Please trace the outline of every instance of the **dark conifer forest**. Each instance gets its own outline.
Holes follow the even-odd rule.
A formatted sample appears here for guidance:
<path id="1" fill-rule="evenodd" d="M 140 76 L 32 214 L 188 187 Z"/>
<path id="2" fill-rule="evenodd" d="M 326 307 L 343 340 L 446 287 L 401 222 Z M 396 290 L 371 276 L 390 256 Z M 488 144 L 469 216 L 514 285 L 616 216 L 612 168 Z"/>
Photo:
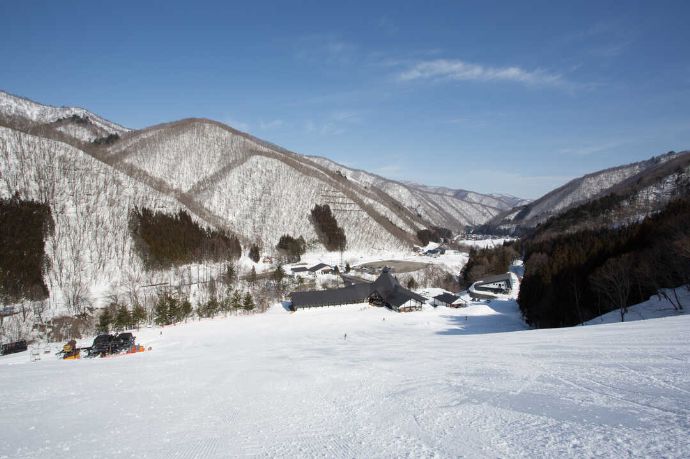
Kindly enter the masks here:
<path id="1" fill-rule="evenodd" d="M 453 235 L 450 229 L 439 227 L 434 226 L 430 228 L 424 229 L 417 231 L 416 235 L 422 246 L 426 246 L 430 242 L 440 242 L 444 239 L 448 240 L 452 239 Z"/>
<path id="2" fill-rule="evenodd" d="M 635 223 L 602 226 L 600 217 L 610 211 L 610 204 L 621 202 L 618 196 L 606 196 L 568 211 L 538 226 L 520 240 L 489 249 L 473 249 L 460 278 L 466 286 L 488 275 L 506 272 L 511 261 L 521 255 L 525 262 L 525 273 L 521 283 L 518 302 L 525 318 L 529 324 L 539 328 L 559 327 L 576 325 L 613 310 L 618 310 L 624 322 L 628 306 L 645 301 L 655 294 L 666 297 L 673 307 L 679 310 L 689 306 L 682 303 L 672 289 L 690 283 L 690 198 L 686 195 L 671 202 L 661 210 Z"/>
<path id="3" fill-rule="evenodd" d="M 311 212 L 311 221 L 320 240 L 329 251 L 341 251 L 346 248 L 347 242 L 344 229 L 338 226 L 338 222 L 333 214 L 329 205 L 316 205 Z"/>
<path id="4" fill-rule="evenodd" d="M 472 248 L 468 262 L 464 267 L 461 274 L 461 280 L 463 285 L 468 286 L 488 275 L 495 274 L 499 274 L 507 272 L 513 260 L 519 258 L 519 253 L 520 241 L 505 242 L 503 246 L 492 248 Z"/>
<path id="5" fill-rule="evenodd" d="M 542 238 L 544 232 L 560 225 L 556 220 L 545 225 L 523 240 L 525 270 L 518 301 L 527 321 L 537 327 L 558 327 L 575 325 L 612 310 L 620 310 L 623 321 L 627 306 L 645 301 L 661 289 L 676 287 L 690 282 L 690 199 L 682 198 L 671 202 L 664 210 L 637 223 L 618 228 L 586 230 Z M 670 302 L 678 309 L 685 307 L 672 293 L 668 293 Z M 564 218 L 572 218 L 571 213 Z"/>
<path id="6" fill-rule="evenodd" d="M 22 299 L 39 300 L 47 298 L 48 291 L 42 277 L 46 267 L 45 245 L 46 237 L 52 230 L 53 222 L 49 206 L 35 201 L 24 201 L 16 194 L 12 199 L 0 200 L 0 245 L 2 252 L 0 259 L 0 297 L 13 301 Z"/>
<path id="7" fill-rule="evenodd" d="M 290 263 L 299 261 L 302 254 L 304 254 L 306 250 L 306 242 L 302 236 L 295 238 L 286 234 L 281 237 L 276 247 L 281 256 L 285 258 L 285 261 Z"/>
<path id="8" fill-rule="evenodd" d="M 146 208 L 137 208 L 130 214 L 130 230 L 135 240 L 138 252 L 149 268 L 158 268 L 204 260 L 219 261 L 239 258 L 241 254 L 241 246 L 236 237 L 219 231 L 201 227 L 198 223 L 194 222 L 189 214 L 184 211 L 171 215 L 160 212 L 155 212 Z"/>

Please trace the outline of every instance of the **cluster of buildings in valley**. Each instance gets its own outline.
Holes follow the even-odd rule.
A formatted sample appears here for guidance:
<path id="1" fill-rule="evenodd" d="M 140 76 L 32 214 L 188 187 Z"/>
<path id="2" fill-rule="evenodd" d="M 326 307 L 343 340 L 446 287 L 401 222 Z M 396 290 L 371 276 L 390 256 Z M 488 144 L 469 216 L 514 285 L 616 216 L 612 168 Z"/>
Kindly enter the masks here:
<path id="1" fill-rule="evenodd" d="M 324 263 L 319 263 L 313 266 L 309 267 L 305 266 L 293 266 L 291 269 L 291 273 L 296 276 L 314 275 L 323 274 L 328 274 L 332 273 L 336 271 L 336 267 L 333 267 Z"/>
<path id="2" fill-rule="evenodd" d="M 447 292 L 428 298 L 402 286 L 398 280 L 393 274 L 390 268 L 386 267 L 382 269 L 377 278 L 372 281 L 357 277 L 340 274 L 346 286 L 341 288 L 309 291 L 297 291 L 290 293 L 290 308 L 294 311 L 316 307 L 337 306 L 349 304 L 368 303 L 373 306 L 386 307 L 397 312 L 408 312 L 421 310 L 424 304 L 428 302 L 434 307 L 441 306 L 455 308 L 464 307 L 469 304 L 468 296 L 473 300 L 498 298 L 504 295 L 510 294 L 517 285 L 518 279 L 514 273 L 508 273 L 488 277 L 473 284 L 468 290 L 466 295 L 457 295 Z M 305 266 L 298 266 L 291 269 L 293 275 L 338 273 L 337 267 L 333 267 L 320 263 L 309 268 Z"/>

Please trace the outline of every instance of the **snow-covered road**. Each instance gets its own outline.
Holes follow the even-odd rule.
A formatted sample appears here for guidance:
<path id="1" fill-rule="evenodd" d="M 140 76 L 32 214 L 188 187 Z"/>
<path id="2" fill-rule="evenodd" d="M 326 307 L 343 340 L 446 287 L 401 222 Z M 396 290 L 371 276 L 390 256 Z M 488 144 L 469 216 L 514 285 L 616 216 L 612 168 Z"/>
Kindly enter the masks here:
<path id="1" fill-rule="evenodd" d="M 211 320 L 169 328 L 140 330 L 139 341 L 154 348 L 152 352 L 108 359 L 72 361 L 43 360 L 32 364 L 26 354 L 0 357 L 0 457 L 231 457 L 238 456 L 285 457 L 640 457 L 690 457 L 690 316 L 556 330 L 525 330 L 511 300 L 457 310 L 442 308 L 404 315 L 360 305 L 287 313 L 278 306 L 264 315 Z"/>

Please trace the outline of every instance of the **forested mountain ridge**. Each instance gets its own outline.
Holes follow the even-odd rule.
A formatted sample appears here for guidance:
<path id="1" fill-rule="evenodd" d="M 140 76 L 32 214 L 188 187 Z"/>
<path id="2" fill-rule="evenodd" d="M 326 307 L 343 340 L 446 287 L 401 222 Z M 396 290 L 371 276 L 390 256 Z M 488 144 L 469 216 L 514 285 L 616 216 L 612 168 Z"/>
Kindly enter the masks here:
<path id="1" fill-rule="evenodd" d="M 612 310 L 620 310 L 621 320 L 625 320 L 626 307 L 645 301 L 653 294 L 668 295 L 668 289 L 690 284 L 690 188 L 684 187 L 682 192 L 656 213 L 645 218 L 641 221 L 615 227 L 590 227 L 567 233 L 552 233 L 545 237 L 539 229 L 522 241 L 520 245 L 525 258 L 525 274 L 521 287 L 518 302 L 528 322 L 539 327 L 552 327 L 576 325 Z M 686 308 L 677 297 L 669 296 L 669 301 L 678 310 Z"/>
<path id="2" fill-rule="evenodd" d="M 614 225 L 641 219 L 661 208 L 677 194 L 677 190 L 687 179 L 690 169 L 690 152 L 671 152 L 642 161 L 591 173 L 573 180 L 526 205 L 517 207 L 495 217 L 486 224 L 486 228 L 490 230 L 522 234 L 550 219 L 569 213 L 580 216 L 569 222 L 578 225 L 593 223 L 582 212 L 570 212 L 580 207 L 586 209 L 588 205 L 595 209 L 599 220 L 596 226 L 604 226 L 607 222 Z"/>

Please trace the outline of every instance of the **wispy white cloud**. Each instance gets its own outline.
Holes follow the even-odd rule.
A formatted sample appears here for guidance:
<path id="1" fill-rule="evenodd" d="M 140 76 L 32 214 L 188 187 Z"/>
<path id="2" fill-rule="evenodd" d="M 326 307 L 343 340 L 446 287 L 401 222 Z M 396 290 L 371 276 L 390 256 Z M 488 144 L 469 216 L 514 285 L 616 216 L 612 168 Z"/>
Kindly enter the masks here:
<path id="1" fill-rule="evenodd" d="M 400 178 L 403 171 L 402 166 L 396 164 L 388 165 L 376 168 L 372 172 L 383 177 L 394 179 Z"/>
<path id="2" fill-rule="evenodd" d="M 362 116 L 359 111 L 346 110 L 332 111 L 317 122 L 310 120 L 305 121 L 304 126 L 305 132 L 309 134 L 316 134 L 328 136 L 344 134 L 349 128 L 362 122 Z"/>
<path id="3" fill-rule="evenodd" d="M 334 111 L 329 117 L 335 121 L 341 122 L 356 123 L 361 122 L 361 115 L 357 111 L 339 110 L 341 111 Z"/>
<path id="4" fill-rule="evenodd" d="M 341 39 L 336 36 L 327 34 L 325 35 L 312 35 L 304 36 L 298 39 L 294 46 L 295 53 L 295 57 L 311 64 L 319 64 L 338 65 L 342 66 L 352 64 L 359 58 L 358 53 L 358 48 L 355 44 Z"/>
<path id="5" fill-rule="evenodd" d="M 324 136 L 331 136 L 340 135 L 346 132 L 345 128 L 333 122 L 329 121 L 317 123 L 312 120 L 307 120 L 304 125 L 305 132 L 308 134 L 316 134 Z"/>
<path id="6" fill-rule="evenodd" d="M 630 142 L 627 140 L 615 140 L 596 144 L 582 145 L 573 147 L 561 148 L 560 153 L 568 155 L 572 155 L 587 156 L 599 153 L 606 152 L 622 147 Z"/>
<path id="7" fill-rule="evenodd" d="M 517 66 L 503 67 L 495 67 L 465 62 L 461 60 L 436 59 L 418 62 L 411 67 L 398 74 L 398 79 L 403 81 L 422 80 L 462 80 L 485 81 L 507 81 L 538 86 L 561 86 L 567 84 L 562 75 L 546 72 L 539 69 L 530 71 Z"/>
<path id="8" fill-rule="evenodd" d="M 266 121 L 260 121 L 259 124 L 259 128 L 262 130 L 267 130 L 276 129 L 284 126 L 284 121 L 280 119 L 274 119 L 276 120 Z"/>
<path id="9" fill-rule="evenodd" d="M 590 51 L 590 54 L 597 57 L 607 58 L 611 58 L 616 57 L 622 54 L 632 45 L 633 41 L 632 39 L 623 39 L 616 42 L 608 43 L 593 47 Z"/>
<path id="10" fill-rule="evenodd" d="M 385 15 L 380 17 L 377 24 L 380 30 L 382 30 L 386 35 L 393 36 L 397 35 L 400 30 L 398 26 L 389 16 Z"/>

